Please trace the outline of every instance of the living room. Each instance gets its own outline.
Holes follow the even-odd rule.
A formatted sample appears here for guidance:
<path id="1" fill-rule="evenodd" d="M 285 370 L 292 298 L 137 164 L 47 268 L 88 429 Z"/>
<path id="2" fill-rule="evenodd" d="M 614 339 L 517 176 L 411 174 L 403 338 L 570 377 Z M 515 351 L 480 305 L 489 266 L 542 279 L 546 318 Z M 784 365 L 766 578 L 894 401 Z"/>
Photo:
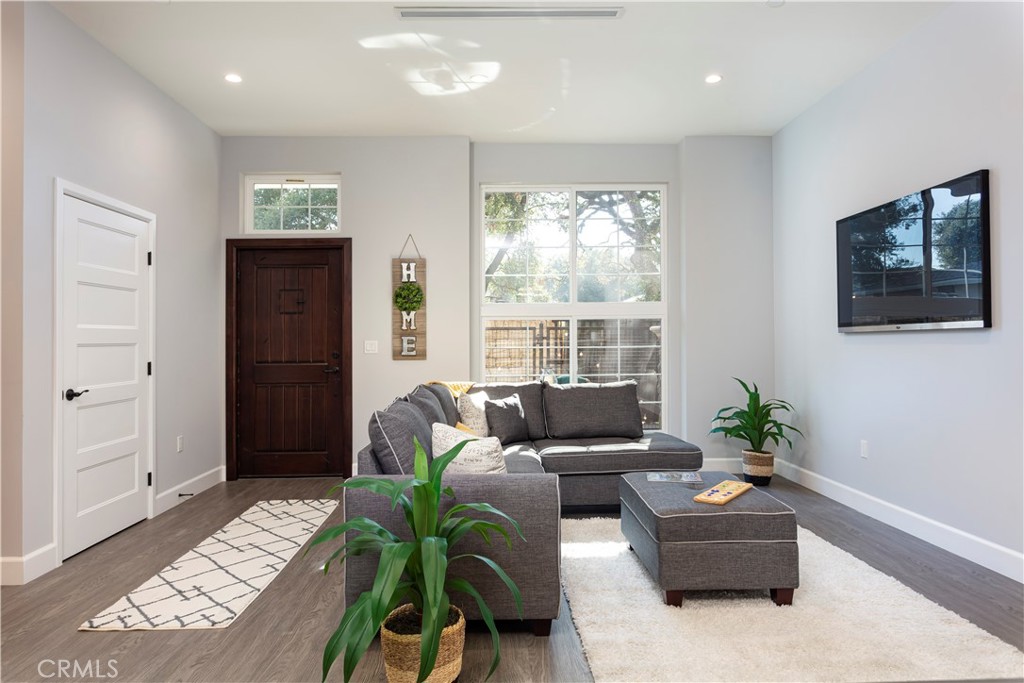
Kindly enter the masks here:
<path id="1" fill-rule="evenodd" d="M 238 88 L 218 81 L 230 64 L 212 64 L 204 118 L 181 105 L 183 95 L 154 86 L 159 73 L 172 84 L 176 61 L 128 63 L 98 41 L 120 11 L 158 56 L 170 50 L 182 67 L 196 59 L 180 52 L 189 17 L 167 21 L 176 6 L 3 4 L 3 297 L 2 548 L 4 584 L 27 584 L 60 567 L 56 384 L 55 177 L 129 203 L 156 214 L 153 520 L 225 480 L 225 242 L 242 236 L 241 179 L 245 173 L 340 172 L 341 237 L 352 237 L 353 454 L 370 440 L 363 426 L 371 413 L 422 380 L 482 378 L 481 300 L 481 187 L 658 183 L 666 188 L 664 430 L 701 446 L 706 470 L 739 471 L 736 443 L 707 435 L 715 410 L 738 400 L 733 376 L 755 379 L 766 394 L 792 401 L 803 437 L 777 454 L 776 474 L 1018 583 L 1022 581 L 1024 388 L 1021 255 L 1022 171 L 1021 6 L 1016 3 L 924 3 L 830 6 L 811 3 L 738 3 L 727 12 L 705 4 L 698 16 L 755 37 L 764 21 L 779 31 L 834 27 L 801 43 L 797 55 L 770 53 L 790 66 L 737 94 L 748 61 L 715 54 L 678 67 L 679 85 L 700 107 L 733 117 L 701 128 L 682 119 L 673 137 L 647 137 L 648 120 L 635 110 L 616 137 L 594 132 L 591 111 L 536 112 L 517 121 L 481 88 L 465 113 L 452 98 L 433 98 L 421 119 L 397 109 L 338 134 L 319 119 L 274 133 L 219 118 L 233 106 L 274 110 L 252 95 L 262 77 L 248 71 Z M 979 169 L 990 170 L 993 320 L 991 329 L 855 335 L 836 332 L 835 221 Z M 410 233 L 429 262 L 430 353 L 420 362 L 394 362 L 388 353 L 363 354 L 364 340 L 390 344 L 390 265 Z M 357 7 L 376 18 L 366 37 L 409 31 L 439 33 L 452 24 L 400 22 L 390 3 Z M 772 92 L 801 106 L 767 130 L 746 128 L 740 113 L 772 102 Z M 796 63 L 835 61 L 824 83 L 805 83 Z M 556 59 L 536 86 L 562 101 L 563 74 Z M 973 481 L 1011 483 L 1000 497 L 973 493 Z M 669 9 L 628 2 L 622 21 Z M 474 120 L 491 120 L 512 134 L 475 134 Z M 315 95 L 303 104 L 275 103 L 285 111 L 321 108 Z M 525 29 L 516 23 L 484 25 L 491 34 Z M 715 86 L 702 82 L 708 69 L 721 68 L 723 81 Z M 234 10 L 240 21 L 275 9 Z M 651 109 L 675 103 L 652 96 Z M 371 96 L 354 91 L 352 107 Z M 324 87 L 349 91 L 344 79 Z"/>

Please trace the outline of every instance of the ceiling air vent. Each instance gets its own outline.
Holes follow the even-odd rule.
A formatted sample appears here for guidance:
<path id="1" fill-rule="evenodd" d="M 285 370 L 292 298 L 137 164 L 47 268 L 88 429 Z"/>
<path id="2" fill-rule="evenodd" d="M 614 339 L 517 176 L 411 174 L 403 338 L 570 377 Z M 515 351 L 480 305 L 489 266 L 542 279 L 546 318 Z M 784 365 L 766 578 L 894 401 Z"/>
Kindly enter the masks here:
<path id="1" fill-rule="evenodd" d="M 584 19 L 615 19 L 621 17 L 624 11 L 622 7 L 601 6 L 461 6 L 395 6 L 400 19 Z"/>

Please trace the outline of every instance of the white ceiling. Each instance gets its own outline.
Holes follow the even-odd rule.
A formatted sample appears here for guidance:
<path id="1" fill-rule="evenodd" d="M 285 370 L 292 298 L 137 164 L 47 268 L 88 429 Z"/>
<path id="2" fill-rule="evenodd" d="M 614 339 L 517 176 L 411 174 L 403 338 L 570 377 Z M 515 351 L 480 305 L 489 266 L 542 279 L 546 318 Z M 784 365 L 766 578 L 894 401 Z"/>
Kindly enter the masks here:
<path id="1" fill-rule="evenodd" d="M 79 2 L 58 4 L 62 12 L 221 135 L 468 135 L 473 141 L 671 143 L 692 135 L 771 135 L 843 81 L 854 75 L 943 5 L 918 2 L 819 3 L 790 1 L 776 8 L 777 2 L 620 2 L 626 11 L 615 20 L 400 20 L 395 11 L 393 2 L 165 2 Z M 241 74 L 245 82 L 233 86 L 222 79 L 227 71 Z M 702 80 L 710 72 L 722 73 L 724 81 L 711 87 Z"/>

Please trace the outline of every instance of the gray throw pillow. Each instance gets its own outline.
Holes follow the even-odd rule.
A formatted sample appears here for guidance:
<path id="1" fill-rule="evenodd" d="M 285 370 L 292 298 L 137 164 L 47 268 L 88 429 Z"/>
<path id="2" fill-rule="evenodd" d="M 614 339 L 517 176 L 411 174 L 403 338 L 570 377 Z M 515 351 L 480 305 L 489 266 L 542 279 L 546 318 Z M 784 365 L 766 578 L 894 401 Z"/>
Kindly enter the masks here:
<path id="1" fill-rule="evenodd" d="M 407 400 L 421 410 L 429 425 L 438 422 L 447 423 L 446 417 L 436 396 L 424 385 L 420 385 L 406 396 Z"/>
<path id="2" fill-rule="evenodd" d="M 403 400 L 397 400 L 384 411 L 375 411 L 369 421 L 369 431 L 371 445 L 384 473 L 391 474 L 412 475 L 414 471 L 415 449 L 413 441 L 414 435 L 430 458 L 431 454 L 432 431 L 423 414 L 415 405 Z"/>
<path id="3" fill-rule="evenodd" d="M 454 426 L 459 420 L 459 412 L 454 398 L 451 391 L 445 385 L 439 384 L 425 384 L 424 387 L 435 395 L 445 415 L 445 422 L 450 426 Z"/>
<path id="4" fill-rule="evenodd" d="M 511 384 L 476 384 L 467 393 L 472 394 L 485 393 L 488 400 L 503 399 L 515 394 L 519 395 L 529 430 L 529 440 L 546 439 L 545 418 L 543 405 L 542 386 L 541 382 L 530 382 Z"/>
<path id="5" fill-rule="evenodd" d="M 518 394 L 513 394 L 507 398 L 488 400 L 484 402 L 485 413 L 489 431 L 489 435 L 497 437 L 503 445 L 529 440 L 529 431 L 523 408 Z"/>
<path id="6" fill-rule="evenodd" d="M 544 406 L 548 435 L 552 438 L 590 438 L 612 436 L 639 438 L 643 436 L 642 420 L 637 395 L 637 386 L 635 380 L 602 384 L 596 383 L 589 384 L 544 385 Z"/>

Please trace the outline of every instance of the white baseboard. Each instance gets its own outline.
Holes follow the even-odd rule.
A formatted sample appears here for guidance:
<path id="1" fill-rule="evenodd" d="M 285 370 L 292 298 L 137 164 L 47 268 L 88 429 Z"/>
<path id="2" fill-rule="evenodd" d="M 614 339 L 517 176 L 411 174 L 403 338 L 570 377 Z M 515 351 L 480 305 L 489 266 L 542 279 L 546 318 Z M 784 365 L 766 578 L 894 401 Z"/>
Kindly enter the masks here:
<path id="1" fill-rule="evenodd" d="M 871 517 L 1019 582 L 1024 582 L 1024 554 L 1005 547 L 881 499 L 783 460 L 775 458 L 776 473 Z"/>
<path id="2" fill-rule="evenodd" d="M 168 490 L 157 495 L 154 502 L 154 516 L 161 514 L 186 501 L 190 497 L 179 497 L 179 493 L 190 493 L 197 494 L 226 479 L 226 470 L 224 466 L 219 466 Z"/>
<path id="3" fill-rule="evenodd" d="M 741 458 L 704 458 L 701 470 L 708 471 L 740 472 L 742 468 L 742 462 Z"/>
<path id="4" fill-rule="evenodd" d="M 18 557 L 0 557 L 0 585 L 22 585 L 54 569 L 60 565 L 55 542 L 51 543 L 24 556 Z"/>

